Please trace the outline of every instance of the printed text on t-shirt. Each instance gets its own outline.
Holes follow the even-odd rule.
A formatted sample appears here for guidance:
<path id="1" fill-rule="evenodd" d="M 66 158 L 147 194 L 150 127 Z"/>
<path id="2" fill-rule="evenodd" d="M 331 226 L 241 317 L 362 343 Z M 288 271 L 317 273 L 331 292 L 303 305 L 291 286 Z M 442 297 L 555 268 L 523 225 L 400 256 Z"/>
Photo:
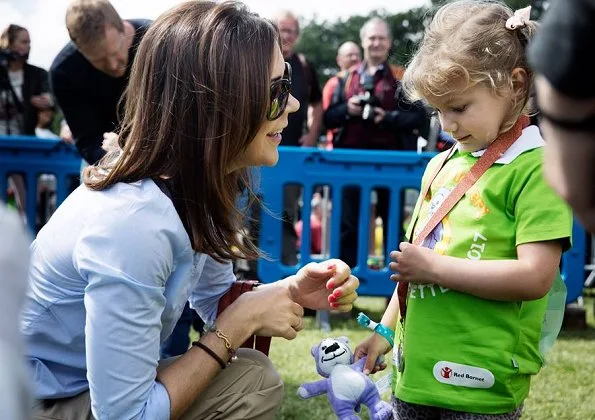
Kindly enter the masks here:
<path id="1" fill-rule="evenodd" d="M 480 233 L 475 231 L 473 242 L 467 254 L 467 258 L 473 260 L 480 260 L 483 252 L 484 253 L 487 242 L 487 238 Z"/>

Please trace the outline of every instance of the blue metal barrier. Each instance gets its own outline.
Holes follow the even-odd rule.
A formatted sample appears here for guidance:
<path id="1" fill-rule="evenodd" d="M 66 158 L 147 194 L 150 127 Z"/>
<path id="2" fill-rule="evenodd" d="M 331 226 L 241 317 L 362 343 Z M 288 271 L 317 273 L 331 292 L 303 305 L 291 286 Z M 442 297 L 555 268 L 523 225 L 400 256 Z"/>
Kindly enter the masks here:
<path id="1" fill-rule="evenodd" d="M 74 147 L 66 144 L 59 140 L 54 140 L 25 136 L 0 136 L 0 197 L 3 201 L 7 202 L 7 186 L 9 175 L 18 174 L 24 177 L 26 186 L 26 217 L 28 226 L 34 231 L 36 227 L 37 181 L 40 174 L 51 174 L 55 176 L 57 183 L 56 200 L 57 204 L 61 203 L 67 196 L 69 192 L 69 186 L 74 178 L 78 178 L 81 166 L 81 159 Z"/>
<path id="2" fill-rule="evenodd" d="M 336 150 L 330 151 L 310 149 L 279 147 L 279 163 L 273 168 L 262 168 L 260 184 L 266 209 L 261 213 L 259 245 L 269 258 L 260 260 L 258 264 L 258 275 L 263 282 L 271 282 L 295 273 L 300 266 L 317 259 L 310 255 L 310 200 L 314 187 L 320 185 L 329 185 L 332 189 L 332 209 L 330 227 L 330 257 L 338 257 L 339 253 L 341 206 L 340 191 L 347 186 L 355 185 L 361 187 L 358 239 L 357 265 L 352 271 L 360 280 L 359 294 L 371 296 L 391 296 L 394 290 L 394 283 L 389 279 L 388 256 L 386 251 L 384 269 L 373 269 L 368 266 L 370 203 L 370 191 L 376 188 L 387 188 L 390 192 L 390 201 L 388 226 L 383 227 L 389 231 L 386 240 L 391 251 L 394 247 L 389 244 L 399 244 L 403 208 L 402 191 L 409 188 L 419 190 L 424 169 L 433 155 L 429 153 L 421 154 L 406 152 Z M 280 262 L 281 253 L 283 194 L 284 186 L 298 183 L 303 187 L 302 232 L 299 265 L 287 267 Z M 586 233 L 580 225 L 575 223 L 573 234 L 573 248 L 563 255 L 562 274 L 568 289 L 568 303 L 581 296 L 585 275 Z"/>

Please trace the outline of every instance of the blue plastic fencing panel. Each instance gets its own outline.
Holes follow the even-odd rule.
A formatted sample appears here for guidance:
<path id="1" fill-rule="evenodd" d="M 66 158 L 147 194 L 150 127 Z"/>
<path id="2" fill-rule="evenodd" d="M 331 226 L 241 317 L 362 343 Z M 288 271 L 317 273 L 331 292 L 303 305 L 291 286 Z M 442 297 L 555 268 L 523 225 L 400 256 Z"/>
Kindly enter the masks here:
<path id="1" fill-rule="evenodd" d="M 389 251 L 396 248 L 400 238 L 403 205 L 402 200 L 404 189 L 419 189 L 424 170 L 433 153 L 420 154 L 409 152 L 337 150 L 329 151 L 315 149 L 279 147 L 279 163 L 274 167 L 262 168 L 260 189 L 266 209 L 261 213 L 261 221 L 259 242 L 261 249 L 269 256 L 258 261 L 258 277 L 265 282 L 272 282 L 295 273 L 302 265 L 315 260 L 310 253 L 310 198 L 315 185 L 329 185 L 332 190 L 332 208 L 330 224 L 330 258 L 339 257 L 341 204 L 340 195 L 344 187 L 353 185 L 361 187 L 358 243 L 351 244 L 358 249 L 358 260 L 353 272 L 360 280 L 361 285 L 357 292 L 363 296 L 391 296 L 395 286 L 389 277 L 387 252 L 386 251 L 384 268 L 378 270 L 367 267 L 369 244 L 370 192 L 378 187 L 390 190 L 389 214 L 387 242 Z M 283 195 L 284 186 L 297 183 L 303 187 L 302 232 L 299 263 L 295 266 L 286 266 L 280 262 L 281 254 Z M 580 225 L 575 224 L 573 235 L 573 248 L 563 255 L 562 275 L 567 285 L 569 302 L 581 295 L 585 274 L 584 270 L 586 246 L 586 233 Z"/>
<path id="2" fill-rule="evenodd" d="M 337 257 L 339 253 L 341 203 L 340 197 L 342 189 L 347 186 L 357 186 L 361 188 L 360 200 L 359 237 L 357 243 L 351 244 L 358 249 L 357 267 L 352 272 L 361 279 L 360 294 L 374 296 L 390 296 L 394 289 L 387 268 L 377 270 L 369 268 L 367 263 L 369 244 L 370 192 L 376 188 L 387 188 L 390 192 L 390 200 L 387 238 L 388 250 L 394 249 L 400 241 L 403 202 L 402 198 L 404 189 L 419 189 L 423 172 L 432 154 L 418 154 L 407 152 L 337 150 L 331 151 L 285 147 L 279 147 L 280 158 L 277 166 L 261 170 L 261 188 L 267 210 L 261 213 L 260 246 L 271 259 L 260 259 L 257 272 L 262 281 L 270 282 L 295 273 L 300 266 L 317 259 L 310 256 L 310 199 L 305 199 L 302 211 L 303 227 L 299 265 L 287 266 L 280 263 L 282 228 L 280 219 L 283 206 L 283 187 L 289 184 L 300 184 L 303 188 L 303 197 L 310 198 L 315 185 L 329 185 L 333 193 L 333 207 L 330 225 L 330 257 Z M 7 180 L 11 174 L 23 175 L 27 186 L 26 209 L 27 222 L 33 231 L 36 225 L 37 180 L 40 174 L 53 174 L 57 181 L 57 206 L 67 197 L 73 178 L 79 177 L 81 160 L 75 148 L 60 141 L 21 136 L 0 136 L 0 198 L 6 202 Z M 575 223 L 573 234 L 573 248 L 564 254 L 562 264 L 562 275 L 568 287 L 568 301 L 574 300 L 581 295 L 585 276 L 586 233 L 579 224 Z M 385 268 L 388 262 L 388 257 L 385 252 Z"/>
<path id="3" fill-rule="evenodd" d="M 59 140 L 47 139 L 25 136 L 0 136 L 0 198 L 6 202 L 6 197 L 8 177 L 13 174 L 19 174 L 24 177 L 26 186 L 26 211 L 27 225 L 35 231 L 36 223 L 37 180 L 40 174 L 51 174 L 55 176 L 57 184 L 56 199 L 57 206 L 67 197 L 72 180 L 80 175 L 81 159 L 74 147 L 66 144 Z"/>
<path id="4" fill-rule="evenodd" d="M 358 292 L 362 295 L 381 296 L 391 296 L 395 284 L 389 279 L 390 274 L 387 268 L 388 254 L 383 268 L 378 270 L 369 268 L 367 263 L 369 246 L 370 197 L 373 189 L 381 188 L 388 189 L 390 196 L 389 213 L 387 240 L 389 250 L 394 249 L 400 241 L 402 214 L 402 198 L 406 189 L 418 189 L 425 168 L 433 154 L 417 154 L 413 152 L 342 150 L 327 151 L 315 149 L 279 147 L 279 163 L 273 168 L 263 168 L 261 174 L 261 188 L 266 209 L 261 214 L 260 247 L 270 257 L 259 259 L 258 274 L 262 281 L 270 282 L 295 273 L 300 266 L 314 260 L 310 253 L 310 199 L 315 186 L 328 185 L 332 191 L 332 216 L 330 222 L 330 257 L 339 256 L 341 201 L 341 192 L 344 187 L 355 186 L 361 188 L 358 241 L 351 246 L 357 247 L 358 262 L 352 273 L 360 278 L 361 285 Z M 284 185 L 297 184 L 303 186 L 303 224 L 299 265 L 287 266 L 280 263 L 282 229 L 281 220 Z"/>
<path id="5" fill-rule="evenodd" d="M 587 233 L 575 218 L 573 229 L 572 248 L 563 254 L 561 275 L 564 280 L 567 287 L 567 302 L 572 302 L 582 295 L 585 278 L 585 266 L 587 250 Z"/>

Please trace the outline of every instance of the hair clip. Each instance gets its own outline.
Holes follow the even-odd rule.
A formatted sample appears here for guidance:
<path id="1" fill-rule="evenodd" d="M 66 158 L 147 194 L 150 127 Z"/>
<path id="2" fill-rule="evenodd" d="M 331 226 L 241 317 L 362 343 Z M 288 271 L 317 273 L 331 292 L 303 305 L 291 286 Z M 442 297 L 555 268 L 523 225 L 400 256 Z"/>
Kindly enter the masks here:
<path id="1" fill-rule="evenodd" d="M 514 30 L 525 27 L 530 20 L 531 6 L 529 6 L 522 9 L 517 9 L 514 13 L 506 22 L 506 28 L 509 30 Z"/>

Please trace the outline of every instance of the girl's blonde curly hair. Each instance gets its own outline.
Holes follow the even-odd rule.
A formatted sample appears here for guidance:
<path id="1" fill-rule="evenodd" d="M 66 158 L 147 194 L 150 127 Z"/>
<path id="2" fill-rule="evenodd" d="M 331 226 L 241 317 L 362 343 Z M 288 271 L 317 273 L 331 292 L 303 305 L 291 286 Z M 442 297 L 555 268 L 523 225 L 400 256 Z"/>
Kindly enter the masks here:
<path id="1" fill-rule="evenodd" d="M 460 0 L 442 6 L 436 13 L 426 31 L 418 50 L 404 74 L 403 87 L 408 96 L 413 100 L 441 97 L 480 84 L 491 88 L 496 95 L 511 95 L 512 101 L 510 111 L 501 129 L 503 132 L 510 128 L 522 113 L 528 113 L 532 74 L 526 58 L 526 48 L 537 28 L 537 23 L 529 20 L 525 26 L 512 30 L 506 29 L 506 22 L 513 14 L 511 9 L 499 2 L 487 0 Z M 512 72 L 516 67 L 526 70 L 529 79 L 525 85 L 522 94 L 514 94 Z"/>

